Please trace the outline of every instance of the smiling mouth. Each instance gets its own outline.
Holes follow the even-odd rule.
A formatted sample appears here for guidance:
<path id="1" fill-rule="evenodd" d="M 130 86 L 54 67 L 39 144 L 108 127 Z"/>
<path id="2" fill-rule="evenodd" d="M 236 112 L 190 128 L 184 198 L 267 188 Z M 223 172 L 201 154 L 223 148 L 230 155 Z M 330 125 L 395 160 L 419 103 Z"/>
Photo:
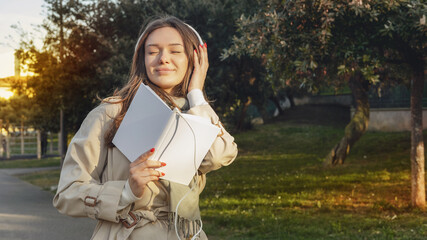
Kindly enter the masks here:
<path id="1" fill-rule="evenodd" d="M 172 69 L 156 69 L 155 71 L 159 74 L 168 74 L 172 72 L 174 72 L 174 70 Z"/>

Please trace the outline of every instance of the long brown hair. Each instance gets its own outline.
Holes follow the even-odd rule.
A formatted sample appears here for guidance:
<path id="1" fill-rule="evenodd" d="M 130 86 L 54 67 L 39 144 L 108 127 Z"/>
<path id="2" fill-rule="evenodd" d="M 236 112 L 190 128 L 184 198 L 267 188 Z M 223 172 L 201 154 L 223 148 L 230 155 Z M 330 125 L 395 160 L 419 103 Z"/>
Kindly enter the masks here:
<path id="1" fill-rule="evenodd" d="M 164 17 L 158 18 L 148 23 L 145 28 L 137 43 L 132 62 L 130 73 L 129 80 L 121 89 L 114 92 L 113 97 L 102 101 L 113 104 L 122 104 L 122 108 L 118 115 L 114 119 L 114 121 L 110 128 L 106 133 L 105 137 L 105 141 L 108 147 L 114 147 L 112 140 L 124 117 L 135 94 L 141 83 L 148 85 L 155 92 L 172 108 L 177 107 L 169 94 L 153 83 L 150 80 L 147 76 L 145 64 L 145 43 L 147 38 L 154 30 L 165 27 L 171 27 L 176 29 L 180 34 L 183 40 L 185 53 L 188 58 L 188 67 L 186 73 L 182 82 L 173 88 L 171 94 L 175 97 L 185 97 L 188 92 L 188 86 L 194 65 L 193 59 L 194 49 L 198 49 L 199 41 L 196 35 L 184 22 L 177 18 L 172 16 L 168 16 Z"/>

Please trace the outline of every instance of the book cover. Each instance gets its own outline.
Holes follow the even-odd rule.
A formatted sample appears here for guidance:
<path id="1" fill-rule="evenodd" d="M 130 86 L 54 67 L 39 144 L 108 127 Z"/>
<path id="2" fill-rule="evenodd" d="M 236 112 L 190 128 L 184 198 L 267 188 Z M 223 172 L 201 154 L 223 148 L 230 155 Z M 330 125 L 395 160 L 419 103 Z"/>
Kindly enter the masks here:
<path id="1" fill-rule="evenodd" d="M 162 179 L 188 185 L 199 167 L 218 134 L 220 129 L 214 125 L 207 119 L 197 116 L 188 114 L 180 113 L 178 109 L 171 110 L 157 95 L 151 88 L 143 84 L 141 84 L 113 140 L 114 145 L 133 163 L 141 154 L 154 147 L 156 150 L 150 159 L 165 162 L 167 165 L 159 170 L 166 174 Z"/>

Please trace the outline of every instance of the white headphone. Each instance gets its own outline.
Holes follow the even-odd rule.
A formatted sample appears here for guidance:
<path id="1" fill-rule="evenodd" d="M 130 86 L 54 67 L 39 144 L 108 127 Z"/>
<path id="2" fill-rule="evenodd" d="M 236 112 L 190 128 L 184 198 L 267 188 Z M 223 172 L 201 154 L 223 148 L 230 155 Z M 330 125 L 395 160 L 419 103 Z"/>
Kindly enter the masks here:
<path id="1" fill-rule="evenodd" d="M 185 23 L 196 35 L 201 45 L 203 45 L 204 44 L 202 39 L 199 34 L 193 27 L 186 23 Z M 142 36 L 144 36 L 145 32 L 146 31 L 144 31 L 139 38 L 135 46 L 135 51 L 137 51 L 138 46 L 140 41 L 141 41 Z"/>

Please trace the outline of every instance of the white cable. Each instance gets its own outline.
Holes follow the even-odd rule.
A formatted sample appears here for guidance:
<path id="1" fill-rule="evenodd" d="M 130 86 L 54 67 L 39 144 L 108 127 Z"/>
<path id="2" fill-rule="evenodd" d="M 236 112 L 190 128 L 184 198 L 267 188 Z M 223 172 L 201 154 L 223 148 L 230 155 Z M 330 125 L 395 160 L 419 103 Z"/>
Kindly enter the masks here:
<path id="1" fill-rule="evenodd" d="M 177 223 L 178 210 L 179 206 L 181 203 L 187 196 L 191 191 L 193 191 L 196 186 L 198 186 L 199 176 L 197 167 L 196 162 L 196 139 L 194 131 L 190 124 L 188 122 L 182 115 L 179 111 L 175 112 L 184 120 L 189 127 L 193 135 L 194 143 L 194 166 L 196 174 L 196 182 L 192 187 L 180 200 L 177 205 L 175 210 L 175 214 L 174 225 L 176 234 L 179 240 L 181 240 L 181 239 L 178 232 Z M 200 228 L 198 232 L 191 238 L 191 240 L 195 240 L 197 236 L 201 233 L 203 225 L 203 223 L 201 219 L 196 219 L 200 221 Z"/>

